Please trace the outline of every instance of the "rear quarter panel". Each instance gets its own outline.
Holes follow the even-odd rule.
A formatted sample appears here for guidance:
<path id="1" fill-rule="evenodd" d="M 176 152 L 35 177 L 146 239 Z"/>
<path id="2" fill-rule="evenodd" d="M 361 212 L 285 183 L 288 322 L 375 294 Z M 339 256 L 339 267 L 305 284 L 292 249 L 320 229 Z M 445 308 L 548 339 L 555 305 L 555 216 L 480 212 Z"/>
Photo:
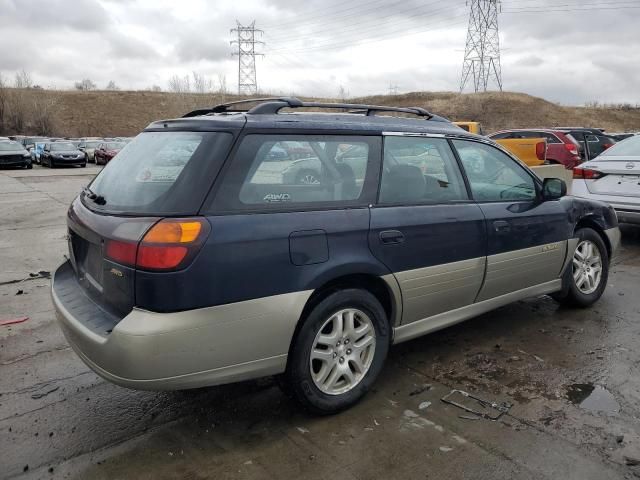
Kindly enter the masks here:
<path id="1" fill-rule="evenodd" d="M 518 138 L 516 139 L 494 139 L 494 141 L 509 151 L 529 167 L 543 165 L 545 159 L 539 160 L 536 153 L 537 143 L 546 143 L 545 138 Z"/>

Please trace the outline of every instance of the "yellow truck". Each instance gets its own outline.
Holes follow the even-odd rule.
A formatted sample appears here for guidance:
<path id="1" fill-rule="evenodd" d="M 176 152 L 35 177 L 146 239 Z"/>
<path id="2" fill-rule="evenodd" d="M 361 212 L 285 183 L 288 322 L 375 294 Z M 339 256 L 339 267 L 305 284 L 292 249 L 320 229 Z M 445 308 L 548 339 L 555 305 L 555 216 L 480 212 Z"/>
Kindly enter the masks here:
<path id="1" fill-rule="evenodd" d="M 542 165 L 546 163 L 546 138 L 520 138 L 518 139 L 494 139 L 495 142 L 499 144 L 514 155 L 529 167 L 533 167 Z M 455 121 L 454 124 L 468 132 L 480 135 L 483 135 L 481 124 L 478 122 L 466 121 Z"/>

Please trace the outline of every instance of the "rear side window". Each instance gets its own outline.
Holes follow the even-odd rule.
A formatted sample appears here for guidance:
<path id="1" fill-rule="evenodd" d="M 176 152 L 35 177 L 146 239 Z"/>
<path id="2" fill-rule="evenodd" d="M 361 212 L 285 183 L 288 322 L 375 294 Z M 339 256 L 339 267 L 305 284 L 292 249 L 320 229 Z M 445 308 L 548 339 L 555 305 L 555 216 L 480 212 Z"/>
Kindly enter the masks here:
<path id="1" fill-rule="evenodd" d="M 86 198 L 82 199 L 89 208 L 114 213 L 162 215 L 183 214 L 191 215 L 197 212 L 209 188 L 216 169 L 222 164 L 232 141 L 231 133 L 215 132 L 144 132 L 129 143 L 114 157 L 90 185 L 92 192 L 104 199 L 104 204 L 100 205 Z"/>
<path id="2" fill-rule="evenodd" d="M 413 137 L 397 137 L 389 136 L 385 138 L 383 164 L 379 203 L 384 204 L 406 204 L 443 203 L 468 199 L 467 194 L 461 174 L 447 140 L 443 138 Z"/>
<path id="3" fill-rule="evenodd" d="M 261 135 L 255 134 L 244 137 L 216 195 L 213 207 L 218 210 L 285 209 L 305 206 L 336 205 L 353 205 L 361 203 L 367 182 L 375 173 L 375 166 L 378 162 L 380 139 L 375 137 L 310 135 Z"/>

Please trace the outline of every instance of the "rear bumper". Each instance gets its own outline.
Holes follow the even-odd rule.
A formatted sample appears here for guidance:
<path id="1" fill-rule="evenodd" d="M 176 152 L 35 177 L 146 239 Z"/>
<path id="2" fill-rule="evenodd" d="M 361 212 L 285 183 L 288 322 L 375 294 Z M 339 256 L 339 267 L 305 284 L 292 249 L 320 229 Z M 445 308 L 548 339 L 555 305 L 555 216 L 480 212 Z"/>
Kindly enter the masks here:
<path id="1" fill-rule="evenodd" d="M 77 280 L 70 264 L 66 262 L 55 272 L 52 283 L 52 297 L 59 323 L 71 347 L 90 368 L 109 381 L 126 387 L 147 390 L 176 390 L 228 383 L 281 373 L 285 369 L 288 350 L 296 325 L 311 291 L 292 293 L 218 306 L 173 313 L 157 313 L 135 309 L 121 319 L 106 312 L 84 293 Z"/>

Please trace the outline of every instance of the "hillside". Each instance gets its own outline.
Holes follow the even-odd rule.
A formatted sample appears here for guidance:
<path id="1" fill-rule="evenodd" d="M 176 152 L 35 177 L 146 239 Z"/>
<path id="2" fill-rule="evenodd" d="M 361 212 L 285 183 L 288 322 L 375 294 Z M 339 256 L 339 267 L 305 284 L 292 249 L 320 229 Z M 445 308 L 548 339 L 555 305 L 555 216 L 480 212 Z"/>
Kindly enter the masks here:
<path id="1" fill-rule="evenodd" d="M 492 93 L 471 94 L 417 92 L 392 96 L 387 95 L 348 99 L 348 102 L 403 106 L 419 106 L 453 120 L 468 120 L 481 122 L 486 133 L 504 128 L 553 126 L 562 125 L 602 127 L 610 131 L 640 131 L 640 109 L 622 109 L 571 107 L 560 106 L 542 99 L 519 93 Z M 26 103 L 32 105 L 46 97 L 46 104 L 50 106 L 53 134 L 69 136 L 121 136 L 134 135 L 154 120 L 179 116 L 190 110 L 241 98 L 234 95 L 206 94 L 175 94 L 163 92 L 135 91 L 93 91 L 89 92 L 67 91 L 21 91 L 27 100 L 33 95 L 34 100 Z M 36 133 L 27 116 L 24 129 L 28 133 Z"/>

